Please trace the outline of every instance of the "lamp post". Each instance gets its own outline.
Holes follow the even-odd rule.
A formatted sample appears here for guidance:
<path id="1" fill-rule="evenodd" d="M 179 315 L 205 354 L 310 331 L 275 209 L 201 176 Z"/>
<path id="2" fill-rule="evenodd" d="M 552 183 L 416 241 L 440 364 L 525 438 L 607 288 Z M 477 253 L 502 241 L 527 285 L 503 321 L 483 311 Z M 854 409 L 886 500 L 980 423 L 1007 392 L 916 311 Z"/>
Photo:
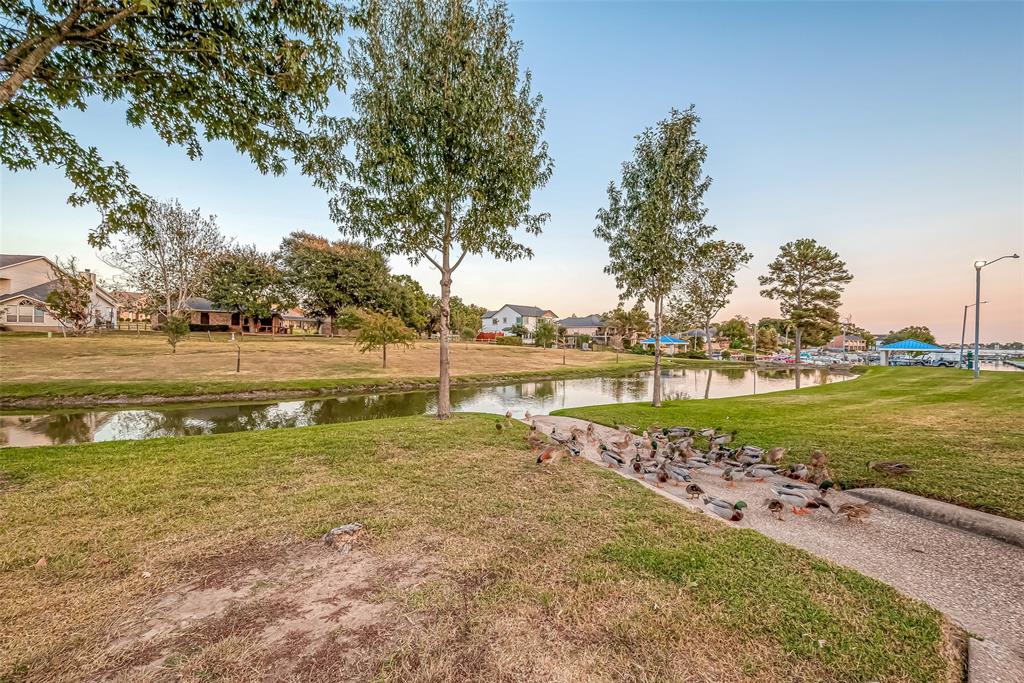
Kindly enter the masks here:
<path id="1" fill-rule="evenodd" d="M 976 270 L 976 289 L 975 312 L 975 322 L 974 365 L 974 379 L 980 378 L 980 360 L 979 356 L 980 348 L 980 306 L 981 302 L 980 297 L 981 269 L 986 266 L 1007 258 L 1011 258 L 1016 259 L 1020 258 L 1019 254 L 1015 253 L 1009 255 L 1005 255 L 991 261 L 985 261 L 981 260 L 975 261 L 974 266 Z"/>
<path id="2" fill-rule="evenodd" d="M 958 362 L 959 367 L 964 367 L 964 356 L 965 334 L 967 313 L 968 309 L 975 306 L 977 304 L 969 304 L 964 306 L 964 310 L 960 351 Z M 982 301 L 981 304 L 987 304 L 989 301 Z"/>

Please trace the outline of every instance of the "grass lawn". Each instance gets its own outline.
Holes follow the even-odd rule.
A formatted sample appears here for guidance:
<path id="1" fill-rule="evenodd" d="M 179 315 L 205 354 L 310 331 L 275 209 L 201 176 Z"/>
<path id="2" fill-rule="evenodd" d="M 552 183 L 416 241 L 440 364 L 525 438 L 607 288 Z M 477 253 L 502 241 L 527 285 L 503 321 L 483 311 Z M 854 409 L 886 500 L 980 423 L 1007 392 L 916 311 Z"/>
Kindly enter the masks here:
<path id="1" fill-rule="evenodd" d="M 110 335 L 81 338 L 0 336 L 0 361 L 4 372 L 3 395 L 7 400 L 43 397 L 55 401 L 69 397 L 128 398 L 147 396 L 189 396 L 243 392 L 354 390 L 394 386 L 428 385 L 436 382 L 438 367 L 438 343 L 423 341 L 413 347 L 389 349 L 389 368 L 381 368 L 381 352 L 360 354 L 348 340 L 315 338 L 245 338 L 241 346 L 241 372 L 236 373 L 236 348 L 222 333 L 208 340 L 206 333 L 195 333 L 173 353 L 160 335 Z M 617 364 L 615 354 L 466 343 L 453 343 L 450 350 L 452 373 L 459 381 L 472 382 L 622 373 L 648 368 L 654 362 L 650 357 L 622 354 Z"/>
<path id="2" fill-rule="evenodd" d="M 185 680 L 259 680 L 262 675 L 322 680 L 438 681 L 603 680 L 664 681 L 957 681 L 962 673 L 959 636 L 937 612 L 869 579 L 763 537 L 681 509 L 637 484 L 590 464 L 565 461 L 541 468 L 524 446 L 522 425 L 496 432 L 494 416 L 460 415 L 444 423 L 421 417 L 252 433 L 5 451 L 0 466 L 0 680 L 90 680 L 149 662 L 146 675 Z M 333 526 L 354 521 L 366 523 L 367 533 L 347 556 L 320 550 L 315 539 Z M 296 557 L 315 569 L 312 580 L 289 590 Z M 221 611 L 203 613 L 210 604 L 225 604 Z M 151 620 L 136 632 L 133 619 Z M 177 622 L 183 611 L 196 618 Z"/>
<path id="3" fill-rule="evenodd" d="M 1012 372 L 984 372 L 976 382 L 967 371 L 936 368 L 869 368 L 864 376 L 853 381 L 762 395 L 711 400 L 666 402 L 660 410 L 644 404 L 623 404 L 570 409 L 557 412 L 607 424 L 716 426 L 728 431 L 737 430 L 737 443 L 749 442 L 766 447 L 780 445 L 791 449 L 786 462 L 807 462 L 810 450 L 820 448 L 830 453 L 830 470 L 843 487 L 886 486 L 1017 519 L 1024 519 L 1024 374 Z M 918 471 L 903 477 L 891 477 L 869 470 L 865 464 L 870 460 L 896 460 L 910 464 Z"/>

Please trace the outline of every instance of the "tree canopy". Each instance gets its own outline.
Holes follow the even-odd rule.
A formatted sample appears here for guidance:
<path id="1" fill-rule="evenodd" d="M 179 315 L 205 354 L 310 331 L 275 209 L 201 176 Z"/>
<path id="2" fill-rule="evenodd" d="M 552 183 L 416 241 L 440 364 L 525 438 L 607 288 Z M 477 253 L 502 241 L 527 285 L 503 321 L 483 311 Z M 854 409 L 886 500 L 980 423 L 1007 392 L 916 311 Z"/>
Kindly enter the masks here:
<path id="1" fill-rule="evenodd" d="M 693 258 L 686 266 L 681 280 L 673 291 L 671 304 L 677 319 L 695 322 L 703 328 L 706 336 L 710 336 L 711 321 L 729 302 L 729 298 L 736 287 L 736 271 L 752 259 L 752 254 L 740 243 L 721 240 L 710 240 L 700 245 Z"/>
<path id="2" fill-rule="evenodd" d="M 359 329 L 356 341 L 356 347 L 361 352 L 373 351 L 378 348 L 382 348 L 382 367 L 387 368 L 387 347 L 397 345 L 410 346 L 415 338 L 415 332 L 404 325 L 400 319 L 388 313 L 381 313 L 370 311 L 362 311 L 360 315 Z"/>
<path id="3" fill-rule="evenodd" d="M 257 332 L 260 318 L 268 318 L 275 309 L 286 308 L 294 304 L 294 299 L 272 255 L 261 252 L 252 246 L 239 246 L 223 254 L 211 265 L 207 287 L 207 295 L 215 304 L 237 310 L 250 321 L 250 331 Z"/>
<path id="4" fill-rule="evenodd" d="M 536 326 L 533 332 L 534 339 L 536 346 L 543 348 L 549 347 L 555 342 L 558 332 L 557 328 L 553 322 L 546 318 L 540 318 L 537 322 Z"/>
<path id="5" fill-rule="evenodd" d="M 896 331 L 890 331 L 884 340 L 884 344 L 889 344 L 908 339 L 912 339 L 923 342 L 933 344 L 937 344 L 936 339 L 934 335 L 927 326 L 911 325 Z"/>
<path id="6" fill-rule="evenodd" d="M 718 330 L 718 336 L 729 339 L 730 343 L 730 348 L 737 349 L 745 349 L 750 348 L 752 344 L 751 329 L 749 321 L 745 318 L 741 316 L 737 316 L 719 325 Z"/>
<path id="7" fill-rule="evenodd" d="M 453 274 L 468 254 L 488 254 L 506 261 L 533 255 L 530 249 L 516 240 L 515 229 L 538 235 L 548 215 L 531 211 L 531 193 L 548 181 L 553 168 L 542 136 L 544 120 L 540 97 L 533 94 L 530 74 L 519 69 L 520 44 L 511 38 L 512 19 L 504 2 L 457 0 L 364 0 L 351 19 L 358 32 L 351 40 L 351 70 L 355 83 L 351 98 L 354 114 L 345 128 L 354 146 L 354 162 L 335 168 L 324 166 L 322 172 L 340 174 L 337 194 L 331 199 L 331 211 L 343 234 L 365 237 L 388 254 L 405 254 L 413 263 L 425 259 L 439 271 L 441 288 L 438 417 L 450 416 L 448 342 L 451 318 L 450 300 Z"/>
<path id="8" fill-rule="evenodd" d="M 13 171 L 32 169 L 43 163 L 61 168 L 77 190 L 68 200 L 75 205 L 93 204 L 101 211 L 102 223 L 89 237 L 93 245 L 102 245 L 114 231 L 144 229 L 147 204 L 143 191 L 133 183 L 124 165 L 105 162 L 97 148 L 83 146 L 58 114 L 69 107 L 84 110 L 99 100 L 124 103 L 129 126 L 150 125 L 166 144 L 183 147 L 190 159 L 203 154 L 202 139 L 228 141 L 263 173 L 283 174 L 289 159 L 304 171 L 340 161 L 341 147 L 332 139 L 339 129 L 336 121 L 325 114 L 331 88 L 344 88 L 343 47 L 339 41 L 346 9 L 333 0 L 218 0 L 198 3 L 191 0 L 76 0 L 72 2 L 5 1 L 0 30 L 0 164 Z"/>
<path id="9" fill-rule="evenodd" d="M 692 260 L 701 241 L 711 235 L 715 228 L 702 224 L 707 211 L 703 204 L 703 196 L 712 181 L 701 170 L 707 155 L 706 146 L 696 138 L 696 127 L 700 119 L 692 106 L 685 111 L 671 110 L 669 117 L 637 136 L 633 159 L 623 163 L 620 183 L 610 182 L 607 192 L 608 206 L 598 211 L 595 235 L 608 243 L 609 262 L 604 271 L 613 276 L 622 298 L 634 298 L 652 303 L 654 308 L 655 365 L 652 402 L 657 408 L 661 402 L 660 363 L 661 358 L 660 339 L 664 300 L 679 281 L 684 269 Z"/>

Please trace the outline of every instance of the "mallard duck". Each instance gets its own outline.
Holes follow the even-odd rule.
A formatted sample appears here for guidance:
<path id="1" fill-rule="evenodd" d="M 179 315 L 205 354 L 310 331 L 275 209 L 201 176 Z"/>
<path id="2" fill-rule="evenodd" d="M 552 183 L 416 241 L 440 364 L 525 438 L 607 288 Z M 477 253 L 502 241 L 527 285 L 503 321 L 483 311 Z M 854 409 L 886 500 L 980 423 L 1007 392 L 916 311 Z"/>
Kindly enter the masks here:
<path id="1" fill-rule="evenodd" d="M 699 497 L 705 493 L 703 489 L 697 484 L 692 482 L 687 484 L 685 488 L 685 492 L 689 499 L 694 499 Z"/>
<path id="2" fill-rule="evenodd" d="M 621 439 L 613 442 L 613 445 L 619 449 L 619 450 L 623 450 L 629 447 L 633 442 L 634 438 L 632 434 L 627 432 L 623 435 Z"/>
<path id="3" fill-rule="evenodd" d="M 867 465 L 870 469 L 893 476 L 898 476 L 917 471 L 904 463 L 892 461 L 869 461 Z"/>
<path id="4" fill-rule="evenodd" d="M 743 501 L 739 501 L 732 503 L 720 498 L 709 496 L 704 497 L 704 505 L 714 514 L 728 521 L 742 521 L 744 514 L 742 511 L 748 505 Z"/>
<path id="5" fill-rule="evenodd" d="M 828 460 L 827 454 L 820 450 L 813 450 L 810 455 L 810 466 L 813 468 L 822 468 L 827 464 Z"/>
<path id="6" fill-rule="evenodd" d="M 735 436 L 736 432 L 732 432 L 720 434 L 716 434 L 710 438 L 711 443 L 718 445 L 722 445 L 727 444 L 732 442 Z"/>
<path id="7" fill-rule="evenodd" d="M 652 471 L 643 473 L 644 480 L 654 485 L 658 488 L 662 488 L 662 485 L 669 480 L 668 474 L 662 469 L 659 468 Z"/>
<path id="8" fill-rule="evenodd" d="M 704 428 L 698 431 L 697 434 L 702 437 L 709 439 L 716 435 L 716 428 Z"/>
<path id="9" fill-rule="evenodd" d="M 524 415 L 524 419 L 528 421 L 531 420 L 532 416 L 529 410 L 527 410 Z"/>
<path id="10" fill-rule="evenodd" d="M 824 499 L 817 496 L 810 492 L 800 489 L 793 489 L 777 488 L 773 487 L 772 492 L 779 500 L 785 504 L 790 505 L 794 514 L 802 515 L 807 513 L 811 509 L 815 509 L 823 506 L 828 507 L 828 503 Z"/>
<path id="11" fill-rule="evenodd" d="M 670 480 L 676 483 L 689 482 L 691 481 L 691 472 L 687 469 L 678 465 L 670 464 L 666 464 L 663 468 L 667 473 Z"/>
<path id="12" fill-rule="evenodd" d="M 721 474 L 721 478 L 727 482 L 729 487 L 735 487 L 736 483 L 743 475 L 742 470 L 734 467 L 726 467 Z"/>
<path id="13" fill-rule="evenodd" d="M 588 422 L 586 430 L 586 438 L 588 443 L 592 443 L 595 437 L 595 426 L 593 422 Z"/>
<path id="14" fill-rule="evenodd" d="M 496 421 L 495 426 L 496 429 L 499 433 L 503 431 L 504 427 L 504 426 L 500 421 Z"/>
<path id="15" fill-rule="evenodd" d="M 835 514 L 840 514 L 846 516 L 849 521 L 855 520 L 862 521 L 871 514 L 871 507 L 866 503 L 845 503 L 835 508 L 828 508 Z"/>
<path id="16" fill-rule="evenodd" d="M 563 450 L 561 446 L 555 445 L 549 445 L 541 451 L 538 455 L 536 462 L 538 465 L 556 461 Z"/>
<path id="17" fill-rule="evenodd" d="M 767 478 L 778 473 L 779 467 L 774 465 L 760 464 L 756 464 L 746 469 L 744 472 L 745 477 L 754 479 L 759 482 L 763 482 Z"/>
<path id="18" fill-rule="evenodd" d="M 819 483 L 801 482 L 796 481 L 783 483 L 776 487 L 784 489 L 808 493 L 815 496 L 819 495 L 824 498 L 827 494 L 834 486 L 833 481 L 825 480 Z"/>
<path id="19" fill-rule="evenodd" d="M 689 427 L 681 426 L 666 427 L 662 430 L 665 435 L 669 437 L 691 437 L 696 433 L 695 430 Z"/>
<path id="20" fill-rule="evenodd" d="M 780 521 L 783 521 L 783 516 L 785 505 L 780 499 L 767 498 L 765 501 L 765 505 L 770 512 Z"/>
<path id="21" fill-rule="evenodd" d="M 747 466 L 756 464 L 762 461 L 763 454 L 740 451 L 737 455 L 735 459 L 743 465 Z"/>
<path id="22" fill-rule="evenodd" d="M 710 466 L 711 462 L 704 458 L 696 457 L 685 458 L 684 462 L 685 466 L 690 469 L 701 469 Z"/>
<path id="23" fill-rule="evenodd" d="M 602 461 L 606 463 L 609 468 L 621 468 L 624 464 L 624 458 L 618 453 L 612 450 L 606 445 L 602 443 L 600 446 L 600 454 Z"/>
<path id="24" fill-rule="evenodd" d="M 793 479 L 804 481 L 809 477 L 810 472 L 807 466 L 801 463 L 796 463 L 790 465 L 784 473 L 786 477 Z"/>
<path id="25" fill-rule="evenodd" d="M 786 453 L 786 449 L 782 447 L 775 447 L 768 450 L 764 459 L 766 463 L 774 465 L 780 463 Z"/>

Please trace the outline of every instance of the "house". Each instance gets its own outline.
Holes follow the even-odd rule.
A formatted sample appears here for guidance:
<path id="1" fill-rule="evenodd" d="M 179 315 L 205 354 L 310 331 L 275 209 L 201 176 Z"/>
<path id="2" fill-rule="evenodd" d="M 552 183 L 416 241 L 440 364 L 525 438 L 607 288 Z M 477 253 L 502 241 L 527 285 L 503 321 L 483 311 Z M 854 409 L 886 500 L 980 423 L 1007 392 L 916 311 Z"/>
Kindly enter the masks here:
<path id="1" fill-rule="evenodd" d="M 135 323 L 148 321 L 150 317 L 148 310 L 148 303 L 146 295 L 141 293 L 120 290 L 116 290 L 110 293 L 118 303 L 119 320 L 124 322 Z"/>
<path id="2" fill-rule="evenodd" d="M 270 317 L 260 319 L 256 330 L 252 329 L 251 321 L 243 317 L 239 311 L 216 305 L 211 300 L 201 297 L 193 297 L 186 300 L 184 308 L 188 311 L 189 326 L 195 330 L 205 330 L 212 326 L 218 330 L 237 332 L 261 332 L 275 334 L 286 332 L 285 318 L 282 314 L 276 311 L 272 313 Z M 162 309 L 150 315 L 151 324 L 155 329 L 167 318 Z"/>
<path id="3" fill-rule="evenodd" d="M 297 330 L 305 334 L 319 334 L 322 321 L 319 319 L 307 316 L 304 311 L 298 308 L 293 308 L 283 312 L 281 316 L 281 331 L 293 334 L 295 334 Z"/>
<path id="4" fill-rule="evenodd" d="M 573 316 L 561 319 L 557 321 L 558 327 L 565 329 L 565 336 L 571 338 L 581 335 L 588 335 L 596 341 L 600 343 L 606 343 L 607 339 L 607 332 L 604 320 L 600 315 L 594 314 L 586 316 L 580 317 Z"/>
<path id="5" fill-rule="evenodd" d="M 59 271 L 57 265 L 45 256 L 0 254 L 0 306 L 3 310 L 0 324 L 13 331 L 61 331 L 65 326 L 61 321 L 51 314 L 45 303 L 48 295 L 58 287 L 57 275 Z M 90 307 L 91 327 L 117 328 L 118 319 L 118 303 L 112 295 L 97 284 L 96 274 L 87 269 L 80 274 L 88 277 L 92 284 L 90 295 Z"/>
<path id="6" fill-rule="evenodd" d="M 536 327 L 539 320 L 547 319 L 555 323 L 557 316 L 551 311 L 534 306 L 516 305 L 507 304 L 494 311 L 488 311 L 481 317 L 481 333 L 510 333 L 514 325 L 521 324 L 526 328 L 527 332 L 524 339 L 532 339 L 532 334 Z"/>
<path id="7" fill-rule="evenodd" d="M 712 327 L 707 331 L 710 332 L 712 341 L 710 345 L 710 351 L 724 350 L 729 348 L 730 342 L 729 338 L 719 337 L 717 328 Z M 684 339 L 700 339 L 702 344 L 708 334 L 703 329 L 695 328 L 683 332 L 677 336 Z"/>
<path id="8" fill-rule="evenodd" d="M 828 343 L 826 348 L 830 351 L 851 352 L 861 352 L 867 350 L 867 344 L 863 337 L 856 335 L 837 335 Z"/>

